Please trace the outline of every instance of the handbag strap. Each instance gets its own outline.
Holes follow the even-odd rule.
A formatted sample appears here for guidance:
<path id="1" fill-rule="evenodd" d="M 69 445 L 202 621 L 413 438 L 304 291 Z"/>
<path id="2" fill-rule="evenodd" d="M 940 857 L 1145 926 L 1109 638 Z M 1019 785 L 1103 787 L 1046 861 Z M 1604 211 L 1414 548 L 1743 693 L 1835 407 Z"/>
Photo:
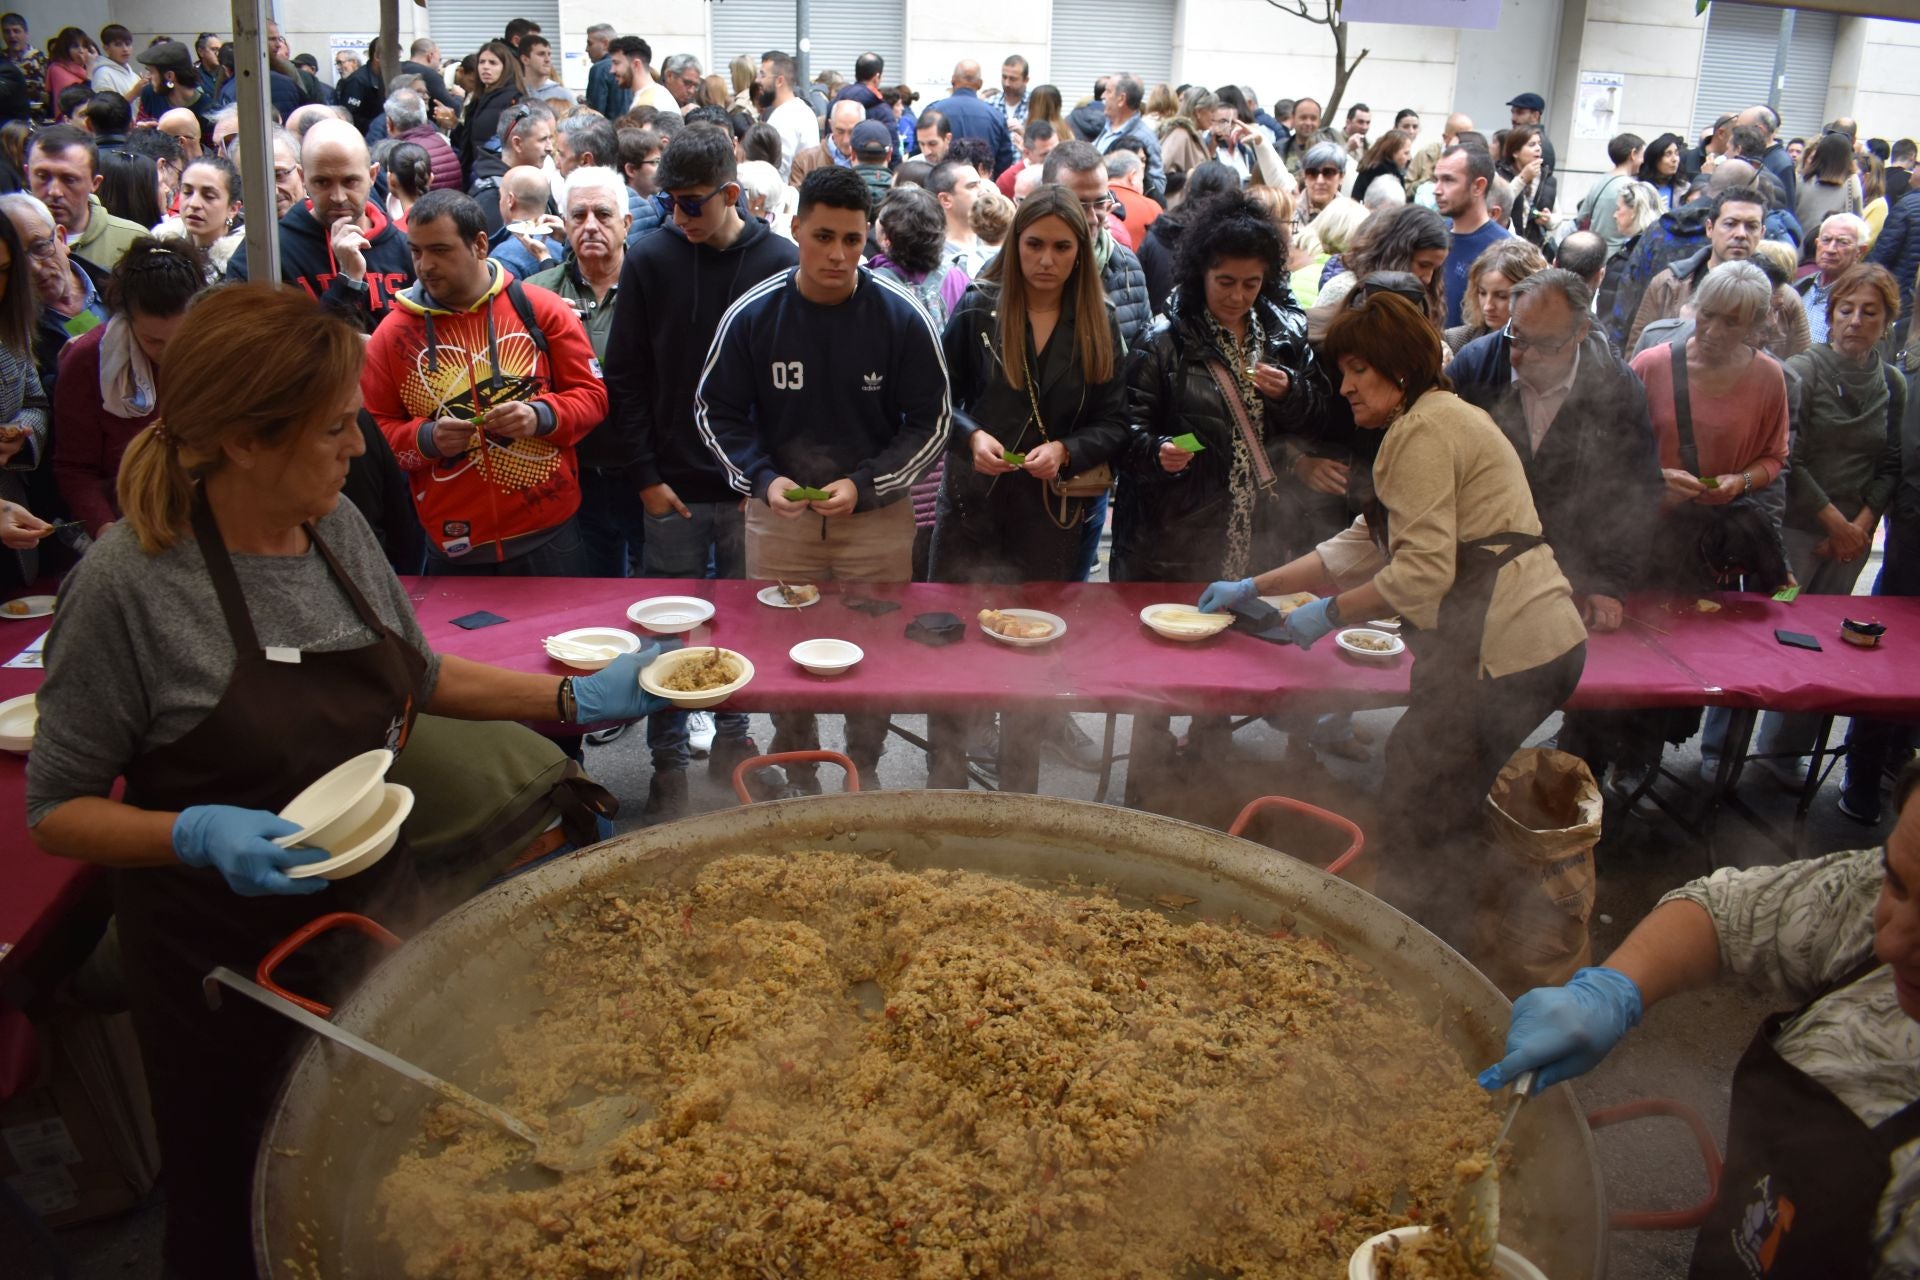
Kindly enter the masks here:
<path id="1" fill-rule="evenodd" d="M 1205 364 L 1225 398 L 1249 453 L 1259 486 L 1263 489 L 1272 490 L 1277 484 L 1277 478 L 1258 434 L 1253 426 L 1232 375 L 1218 360 L 1206 359 Z"/>
<path id="2" fill-rule="evenodd" d="M 1682 463 L 1694 476 L 1701 474 L 1691 415 L 1685 339 L 1681 338 L 1669 344 L 1671 360 L 1677 434 Z"/>

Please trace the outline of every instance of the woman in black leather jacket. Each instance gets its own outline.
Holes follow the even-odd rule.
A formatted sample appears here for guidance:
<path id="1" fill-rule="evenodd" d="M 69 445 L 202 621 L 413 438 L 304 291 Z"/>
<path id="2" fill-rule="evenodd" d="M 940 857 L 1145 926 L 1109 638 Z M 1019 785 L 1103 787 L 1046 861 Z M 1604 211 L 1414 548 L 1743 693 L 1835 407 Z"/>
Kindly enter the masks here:
<path id="1" fill-rule="evenodd" d="M 1109 463 L 1126 443 L 1125 383 L 1119 366 L 1123 345 L 1101 288 L 1085 218 L 1076 198 L 1063 187 L 1040 187 L 1021 205 L 1007 242 L 1016 251 L 999 254 L 976 286 L 966 293 L 947 324 L 943 344 L 950 382 L 954 425 L 935 525 L 931 572 L 934 581 L 1014 583 L 1076 579 L 1083 522 L 1092 502 L 1056 493 L 1055 482 L 1084 476 Z"/>
<path id="2" fill-rule="evenodd" d="M 1083 526 L 1096 497 L 1061 493 L 1058 484 L 1079 479 L 1095 484 L 1127 440 L 1126 397 L 1121 361 L 1124 344 L 1105 296 L 1087 221 L 1077 197 L 1060 185 L 1038 187 L 1020 206 L 1002 251 L 958 304 L 945 330 L 943 345 L 950 384 L 954 422 L 934 527 L 930 576 L 933 581 L 1006 584 L 1079 580 Z M 1002 731 L 1001 788 L 1036 790 L 1039 744 L 1064 730 L 1060 717 L 1008 714 Z M 931 716 L 929 787 L 965 787 L 965 739 L 977 716 Z"/>
<path id="3" fill-rule="evenodd" d="M 1211 580 L 1234 566 L 1257 566 L 1285 548 L 1291 525 L 1282 479 L 1299 453 L 1294 438 L 1311 434 L 1326 395 L 1307 340 L 1305 318 L 1288 291 L 1282 238 L 1260 207 L 1245 195 L 1231 193 L 1190 212 L 1176 267 L 1176 287 L 1166 316 L 1156 324 L 1129 364 L 1128 380 L 1129 445 L 1120 479 L 1115 515 L 1112 577 L 1116 580 L 1188 582 Z M 1204 448 L 1190 453 L 1172 440 L 1191 433 Z"/>

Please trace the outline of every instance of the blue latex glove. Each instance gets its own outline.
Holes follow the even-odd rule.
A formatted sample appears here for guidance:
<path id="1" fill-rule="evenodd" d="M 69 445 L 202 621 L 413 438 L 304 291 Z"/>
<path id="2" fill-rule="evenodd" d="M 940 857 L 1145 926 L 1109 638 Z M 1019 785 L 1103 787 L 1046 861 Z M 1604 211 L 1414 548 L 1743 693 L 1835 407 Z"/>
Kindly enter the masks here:
<path id="1" fill-rule="evenodd" d="M 1642 1017 L 1642 996 L 1633 981 L 1617 970 L 1601 967 L 1581 968 L 1565 986 L 1533 989 L 1516 1001 L 1506 1042 L 1507 1056 L 1477 1076 L 1479 1085 L 1491 1091 L 1506 1086 L 1528 1069 L 1538 1069 L 1536 1091 L 1578 1076 L 1598 1064 Z"/>
<path id="2" fill-rule="evenodd" d="M 1310 649 L 1312 645 L 1335 629 L 1335 625 L 1327 616 L 1332 606 L 1333 596 L 1315 600 L 1292 611 L 1286 619 L 1286 638 L 1303 649 Z"/>
<path id="3" fill-rule="evenodd" d="M 235 892 L 245 897 L 316 893 L 328 887 L 329 881 L 319 877 L 295 879 L 284 874 L 287 868 L 327 859 L 327 851 L 306 847 L 282 848 L 271 841 L 298 831 L 298 825 L 270 812 L 222 805 L 206 805 L 187 808 L 177 818 L 170 835 L 174 852 L 185 866 L 216 868 Z"/>
<path id="4" fill-rule="evenodd" d="M 643 691 L 639 683 L 639 673 L 666 649 L 680 647 L 676 644 L 650 644 L 636 653 L 620 655 L 600 671 L 573 677 L 573 691 L 577 709 L 577 722 L 582 725 L 635 720 L 672 706 L 667 701 Z"/>
<path id="5" fill-rule="evenodd" d="M 1236 581 L 1215 581 L 1206 588 L 1201 595 L 1197 607 L 1200 612 L 1209 613 L 1224 611 L 1255 597 L 1257 593 L 1253 577 L 1249 577 Z"/>

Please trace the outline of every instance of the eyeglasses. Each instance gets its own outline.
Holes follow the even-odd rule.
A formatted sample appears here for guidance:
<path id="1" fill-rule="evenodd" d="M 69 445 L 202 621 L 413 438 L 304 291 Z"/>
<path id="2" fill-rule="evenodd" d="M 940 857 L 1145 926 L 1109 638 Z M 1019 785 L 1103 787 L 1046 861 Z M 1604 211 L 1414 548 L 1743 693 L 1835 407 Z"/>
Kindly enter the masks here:
<path id="1" fill-rule="evenodd" d="M 1117 203 L 1117 198 L 1110 193 L 1092 201 L 1080 201 L 1081 205 L 1084 211 L 1089 214 L 1094 214 L 1111 210 Z"/>
<path id="2" fill-rule="evenodd" d="M 681 213 L 690 218 L 700 217 L 710 201 L 724 193 L 731 184 L 725 184 L 703 196 L 691 197 L 674 195 L 670 193 L 664 193 L 669 211 L 677 207 Z"/>
<path id="3" fill-rule="evenodd" d="M 29 255 L 43 261 L 49 261 L 57 258 L 58 246 L 54 237 L 50 235 L 29 240 L 25 246 Z"/>
<path id="4" fill-rule="evenodd" d="M 1308 177 L 1331 178 L 1337 178 L 1341 176 L 1342 171 L 1335 167 L 1325 167 L 1304 171 Z"/>
<path id="5" fill-rule="evenodd" d="M 1571 335 L 1557 343 L 1549 343 L 1529 338 L 1516 332 L 1510 319 L 1501 331 L 1507 339 L 1512 350 L 1523 352 L 1532 351 L 1544 356 L 1555 356 L 1566 350 L 1575 340 L 1575 335 Z"/>

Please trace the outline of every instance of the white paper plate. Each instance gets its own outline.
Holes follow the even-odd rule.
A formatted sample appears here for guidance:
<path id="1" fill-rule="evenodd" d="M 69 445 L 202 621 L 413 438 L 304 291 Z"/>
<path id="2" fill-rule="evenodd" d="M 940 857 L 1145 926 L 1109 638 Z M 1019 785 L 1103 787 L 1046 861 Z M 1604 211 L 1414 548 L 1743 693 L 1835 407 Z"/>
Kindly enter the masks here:
<path id="1" fill-rule="evenodd" d="M 11 600 L 0 606 L 0 619 L 17 620 L 26 620 L 50 616 L 54 611 L 56 597 L 51 595 L 28 595 Z"/>
<path id="2" fill-rule="evenodd" d="M 1343 629 L 1333 637 L 1339 648 L 1357 657 L 1372 660 L 1382 660 L 1394 658 L 1406 650 L 1405 642 L 1398 636 L 1385 631 L 1361 627 Z M 1353 642 L 1356 637 L 1388 642 L 1389 647 L 1384 649 L 1370 649 Z"/>
<path id="3" fill-rule="evenodd" d="M 1047 636 L 1028 638 L 1017 638 L 1004 635 L 977 621 L 979 628 L 988 636 L 1001 643 L 1016 647 L 1035 647 L 1052 643 L 1067 632 L 1067 622 L 1057 615 L 1044 611 L 1021 608 L 1005 608 L 998 612 L 1013 617 L 1050 623 L 1053 629 Z"/>
<path id="4" fill-rule="evenodd" d="M 640 649 L 640 640 L 630 632 L 622 629 L 602 627 L 588 627 L 557 633 L 552 639 L 615 649 L 619 653 L 634 653 Z M 543 645 L 547 655 L 555 661 L 574 669 L 589 672 L 601 670 L 611 662 L 612 658 L 586 660 L 563 656 L 551 645 Z"/>
<path id="5" fill-rule="evenodd" d="M 339 880 L 362 872 L 374 865 L 390 851 L 397 841 L 401 827 L 414 806 L 414 792 L 401 784 L 382 783 L 379 798 L 371 814 L 341 840 L 341 851 L 331 858 L 289 869 L 286 875 L 296 879 L 318 876 L 330 880 Z"/>
<path id="6" fill-rule="evenodd" d="M 789 656 L 811 674 L 829 676 L 842 674 L 858 664 L 864 658 L 864 651 L 857 645 L 847 641 L 829 638 L 819 638 L 801 642 L 790 649 Z"/>
<path id="7" fill-rule="evenodd" d="M 1196 612 L 1193 605 L 1181 603 L 1160 603 L 1147 606 L 1138 612 L 1140 621 L 1157 634 L 1170 640 L 1191 643 L 1211 638 L 1230 628 L 1235 616 L 1229 613 L 1207 614 L 1204 622 L 1186 616 Z M 1162 616 L 1166 611 L 1175 611 L 1178 621 Z"/>
<path id="8" fill-rule="evenodd" d="M 629 621 L 652 632 L 663 634 L 677 634 L 686 632 L 711 619 L 715 613 L 715 607 L 711 601 L 691 596 L 661 596 L 641 600 L 630 606 L 626 615 Z"/>
<path id="9" fill-rule="evenodd" d="M 0 749 L 23 754 L 30 750 L 37 725 L 38 714 L 35 694 L 25 694 L 0 702 Z"/>
<path id="10" fill-rule="evenodd" d="M 681 663 L 691 660 L 705 660 L 713 646 L 701 645 L 673 651 L 658 657 L 640 672 L 639 681 L 641 688 L 654 696 L 663 698 L 682 710 L 697 710 L 719 705 L 752 680 L 755 670 L 751 660 L 736 651 L 722 648 L 721 653 L 733 659 L 740 667 L 740 675 L 728 685 L 695 693 L 682 692 L 668 689 L 661 683 Z"/>
<path id="11" fill-rule="evenodd" d="M 764 588 L 756 594 L 756 599 L 763 604 L 773 607 L 795 609 L 809 607 L 818 603 L 821 598 L 816 584 L 803 584 L 807 585 L 815 585 L 816 594 L 813 598 L 798 604 L 788 603 L 781 594 L 779 586 L 775 585 Z M 800 584 L 788 584 L 791 586 Z"/>

